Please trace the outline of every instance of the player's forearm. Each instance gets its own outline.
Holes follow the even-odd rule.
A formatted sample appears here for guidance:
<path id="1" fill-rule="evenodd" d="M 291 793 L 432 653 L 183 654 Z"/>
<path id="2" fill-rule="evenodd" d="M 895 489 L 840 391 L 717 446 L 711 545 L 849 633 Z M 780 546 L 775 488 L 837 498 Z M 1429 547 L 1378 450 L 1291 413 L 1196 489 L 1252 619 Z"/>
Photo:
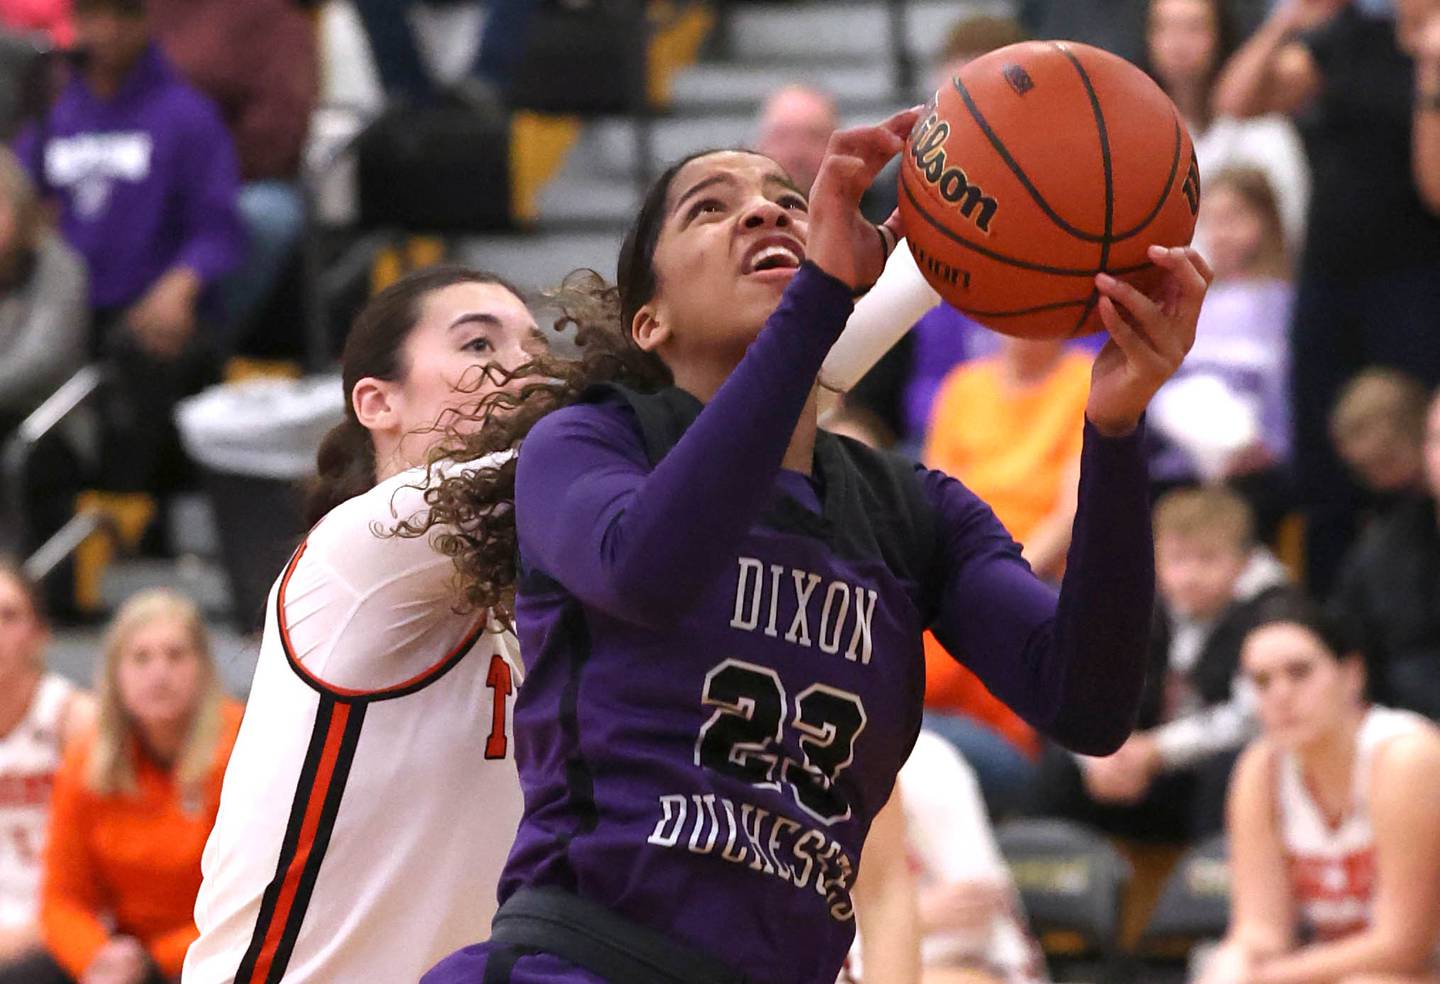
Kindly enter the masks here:
<path id="1" fill-rule="evenodd" d="M 1422 201 L 1431 212 L 1440 215 L 1440 60 L 1417 61 L 1414 119 L 1412 138 L 1414 179 Z"/>
<path id="2" fill-rule="evenodd" d="M 1359 975 L 1374 974 L 1408 975 L 1422 972 L 1432 945 L 1431 941 L 1413 941 L 1379 927 L 1374 927 L 1343 940 L 1307 946 L 1287 954 L 1260 960 L 1249 984 L 1315 984 L 1319 982 L 1337 982 Z"/>
<path id="3" fill-rule="evenodd" d="M 916 910 L 913 882 L 907 872 L 903 878 L 885 878 L 878 891 L 867 897 L 857 897 L 857 916 L 863 951 L 864 976 L 866 980 L 912 984 L 919 984 L 921 971 L 920 952 L 921 922 Z"/>

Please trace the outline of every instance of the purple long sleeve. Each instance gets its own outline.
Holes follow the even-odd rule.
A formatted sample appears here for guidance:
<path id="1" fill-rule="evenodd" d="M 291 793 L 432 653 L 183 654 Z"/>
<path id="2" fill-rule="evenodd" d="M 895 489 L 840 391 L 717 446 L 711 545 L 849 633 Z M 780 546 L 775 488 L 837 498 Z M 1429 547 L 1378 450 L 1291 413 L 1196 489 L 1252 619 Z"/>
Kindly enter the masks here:
<path id="1" fill-rule="evenodd" d="M 737 367 L 673 449 L 651 470 L 639 436 L 617 407 L 580 405 L 561 410 L 541 421 L 527 438 L 519 460 L 516 484 L 517 523 L 522 551 L 581 600 L 625 620 L 652 625 L 688 608 L 704 587 L 732 563 L 734 546 L 769 501 L 784 455 L 823 359 L 842 329 L 853 305 L 849 289 L 808 262 L 792 279 L 779 306 Z"/>
<path id="2" fill-rule="evenodd" d="M 939 513 L 944 545 L 945 582 L 933 631 L 947 650 L 964 660 L 993 693 L 1043 733 L 1076 752 L 1108 755 L 1120 746 L 1132 730 L 1143 686 L 1154 591 L 1153 551 L 1145 466 L 1140 447 L 1143 428 L 1127 438 L 1108 439 L 1086 423 L 1076 519 L 1060 596 L 1032 575 L 1012 539 L 984 503 L 954 480 L 934 471 L 923 472 L 926 488 Z"/>

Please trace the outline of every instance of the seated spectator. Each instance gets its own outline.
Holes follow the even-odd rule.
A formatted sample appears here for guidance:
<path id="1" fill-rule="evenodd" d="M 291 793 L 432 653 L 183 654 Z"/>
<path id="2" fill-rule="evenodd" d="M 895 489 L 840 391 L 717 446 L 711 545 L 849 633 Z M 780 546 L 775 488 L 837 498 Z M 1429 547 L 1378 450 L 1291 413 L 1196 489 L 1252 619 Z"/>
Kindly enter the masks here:
<path id="1" fill-rule="evenodd" d="M 1383 505 L 1426 494 L 1424 447 L 1429 396 L 1420 384 L 1400 370 L 1372 367 L 1357 374 L 1342 391 L 1330 418 L 1330 430 L 1338 454 L 1367 493 Z"/>
<path id="2" fill-rule="evenodd" d="M 197 935 L 192 913 L 201 878 L 200 857 L 216 815 L 224 769 L 239 726 L 240 707 L 222 695 L 201 614 L 190 601 L 162 590 L 133 596 L 117 613 L 107 636 L 100 678 L 98 724 L 69 750 L 55 782 L 51 824 L 45 857 L 41 912 L 45 952 L 27 968 L 26 984 L 105 981 L 114 984 L 148 984 L 178 980 L 186 950 Z"/>
<path id="3" fill-rule="evenodd" d="M 421 104 L 432 103 L 442 95 L 423 58 L 408 11 L 415 4 L 401 0 L 352 0 L 364 26 L 383 87 L 389 95 Z M 482 34 L 470 71 L 450 89 L 450 94 L 475 105 L 492 106 L 508 98 L 511 83 L 526 46 L 532 16 L 538 0 L 489 0 Z"/>
<path id="4" fill-rule="evenodd" d="M 239 262 L 245 241 L 235 208 L 237 175 L 234 148 L 214 105 L 181 81 L 152 38 L 144 0 L 77 0 L 74 9 L 77 43 L 87 56 L 46 118 L 22 135 L 17 149 L 38 187 L 58 201 L 61 232 L 89 265 L 93 349 L 115 364 L 112 400 L 105 413 L 104 481 L 117 491 L 164 491 L 179 482 L 184 461 L 170 416 L 175 402 L 209 382 L 213 374 L 213 324 L 203 328 L 213 285 Z"/>
<path id="5" fill-rule="evenodd" d="M 1250 511 L 1238 495 L 1219 487 L 1171 492 L 1157 504 L 1154 519 L 1159 610 L 1137 733 L 1114 755 L 1107 758 L 1076 757 L 1056 749 L 1046 755 L 1036 782 L 1037 814 L 1066 816 L 1138 840 L 1179 843 L 1220 830 L 1225 790 L 1234 757 L 1253 731 L 1253 706 L 1238 674 L 1240 644 L 1259 610 L 1293 591 L 1275 559 L 1254 545 Z"/>
<path id="6" fill-rule="evenodd" d="M 0 445 L 15 431 L 19 423 L 86 361 L 89 312 L 86 277 L 82 261 L 60 238 L 45 228 L 33 185 L 10 151 L 0 146 Z M 58 436 L 43 442 L 32 454 L 25 483 L 27 498 L 23 504 L 28 527 L 17 547 L 26 553 L 36 548 L 68 519 L 78 480 L 74 458 Z"/>
<path id="7" fill-rule="evenodd" d="M 50 638 L 38 590 L 15 565 L 0 560 L 0 823 L 6 832 L 0 843 L 0 983 L 18 984 L 17 970 L 40 951 L 39 908 L 42 852 L 50 811 L 52 787 L 68 738 L 88 725 L 94 712 L 89 698 L 66 679 L 45 671 L 44 650 Z"/>
<path id="8" fill-rule="evenodd" d="M 23 33 L 36 32 L 43 33 L 55 47 L 68 48 L 74 41 L 74 31 L 70 15 L 70 0 L 3 0 L 0 4 L 0 26 L 10 31 Z"/>
<path id="9" fill-rule="evenodd" d="M 1402 0 L 1392 18 L 1378 4 L 1329 0 L 1279 0 L 1261 29 L 1227 63 L 1215 88 L 1216 112 L 1242 118 L 1282 112 L 1297 120 L 1314 179 L 1298 276 L 1292 336 L 1293 459 L 1297 490 L 1305 510 L 1307 585 L 1312 594 L 1327 595 L 1354 533 L 1363 500 L 1333 452 L 1326 423 L 1339 391 L 1358 366 L 1379 364 L 1405 367 L 1426 387 L 1440 386 L 1440 334 L 1434 331 L 1434 312 L 1440 308 L 1440 111 L 1440 10 L 1427 0 Z"/>
<path id="10" fill-rule="evenodd" d="M 294 255 L 304 224 L 304 201 L 298 184 L 302 153 L 317 95 L 318 65 L 312 19 L 291 0 L 148 0 L 150 17 L 156 37 L 184 79 L 217 105 L 234 141 L 242 180 L 237 205 L 249 242 L 244 263 L 223 279 L 221 287 L 224 320 L 238 345 Z"/>
<path id="11" fill-rule="evenodd" d="M 1335 604 L 1358 622 L 1362 645 L 1372 665 L 1372 680 L 1378 695 L 1389 703 L 1440 719 L 1440 544 L 1440 396 L 1430 403 L 1424 441 L 1425 494 L 1406 497 L 1371 524 L 1349 554 L 1336 585 Z"/>
<path id="12" fill-rule="evenodd" d="M 1263 733 L 1239 759 L 1228 805 L 1232 914 L 1227 936 L 1198 977 L 1202 984 L 1250 982 L 1384 982 L 1388 984 L 1427 984 L 1434 981 L 1440 929 L 1440 734 L 1428 721 L 1410 713 L 1364 703 L 1364 664 L 1354 643 L 1332 619 L 1288 605 L 1252 630 L 1243 644 L 1242 668 L 1256 695 Z"/>
<path id="13" fill-rule="evenodd" d="M 923 456 L 925 463 L 956 478 L 991 505 L 1001 522 L 1022 547 L 1034 571 L 1043 577 L 1058 578 L 1069 543 L 1083 427 L 1091 373 L 1091 359 L 1067 348 L 1063 340 L 1038 341 L 1001 336 L 998 354 L 958 366 L 944 380 L 935 399 Z"/>
<path id="14" fill-rule="evenodd" d="M 908 866 L 915 874 L 923 984 L 1036 984 L 1048 980 L 1042 953 L 1026 931 L 1017 892 L 997 846 L 974 773 L 944 739 L 922 730 L 900 774 L 889 810 L 898 801 L 904 817 L 902 849 L 894 850 L 899 866 Z M 862 951 L 874 945 L 865 925 L 865 884 L 872 869 L 868 865 L 856 885 L 857 918 L 862 922 L 849 963 L 850 981 L 886 981 L 890 978 L 867 973 Z M 900 825 L 881 826 L 866 842 L 867 862 L 878 839 L 899 835 Z"/>
<path id="15" fill-rule="evenodd" d="M 1178 107 L 1191 133 L 1208 197 L 1214 187 L 1212 176 L 1230 167 L 1246 167 L 1260 170 L 1268 180 L 1281 214 L 1286 241 L 1297 244 L 1302 241 L 1309 190 L 1309 172 L 1299 135 L 1287 117 L 1277 114 L 1242 119 L 1216 114 L 1211 103 L 1215 80 L 1237 42 L 1233 19 L 1223 0 L 1149 0 L 1146 28 L 1146 67 Z M 1211 217 L 1201 213 L 1196 239 L 1209 258 L 1207 227 Z"/>
<path id="16" fill-rule="evenodd" d="M 1264 173 L 1254 169 L 1227 169 L 1208 179 L 1201 210 L 1211 233 L 1206 252 L 1216 276 L 1202 312 L 1195 344 L 1180 371 L 1161 389 L 1150 416 L 1155 444 L 1151 459 L 1151 476 L 1161 488 L 1222 479 L 1246 497 L 1255 512 L 1261 540 L 1268 540 L 1291 504 L 1288 468 L 1291 423 L 1289 409 L 1289 331 L 1294 294 L 1276 200 Z"/>

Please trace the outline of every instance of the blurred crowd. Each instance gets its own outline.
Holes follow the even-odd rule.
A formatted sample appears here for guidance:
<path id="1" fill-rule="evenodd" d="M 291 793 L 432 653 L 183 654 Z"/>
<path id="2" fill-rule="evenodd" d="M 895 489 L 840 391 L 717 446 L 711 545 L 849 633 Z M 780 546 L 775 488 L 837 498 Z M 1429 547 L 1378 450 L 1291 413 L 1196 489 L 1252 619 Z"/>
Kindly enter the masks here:
<path id="1" fill-rule="evenodd" d="M 1320 604 L 1349 627 L 1325 690 L 1306 708 L 1327 728 L 1366 701 L 1440 721 L 1440 36 L 1440 1 L 1417 0 L 1026 0 L 1009 17 L 964 16 L 950 29 L 927 76 L 933 89 L 985 52 L 1031 37 L 1065 37 L 1106 47 L 1142 65 L 1172 98 L 1192 132 L 1204 182 L 1196 242 L 1216 271 L 1193 351 L 1148 416 L 1158 591 L 1149 682 L 1138 730 L 1117 755 L 1095 760 L 1050 747 L 932 639 L 927 642 L 926 731 L 902 793 L 923 889 L 922 922 L 942 954 L 983 954 L 988 981 L 1043 978 L 988 825 L 1019 816 L 1062 817 L 1129 842 L 1189 845 L 1225 833 L 1237 758 L 1279 719 L 1269 653 L 1255 638 L 1276 612 Z M 29 552 L 63 524 L 81 486 L 165 498 L 194 479 L 172 424 L 176 401 L 218 381 L 227 358 L 300 331 L 287 293 L 308 218 L 300 164 L 321 81 L 315 11 L 290 0 L 0 0 L 0 29 L 15 36 L 39 32 L 66 56 L 42 62 L 39 104 L 0 150 L 0 441 L 80 366 L 109 366 L 97 465 L 90 467 L 58 436 L 32 454 L 24 488 Z M 191 908 L 239 707 L 220 692 L 200 612 L 176 594 L 143 593 L 114 613 L 90 696 L 45 669 L 46 598 L 13 566 L 0 569 L 0 983 L 74 980 L 105 984 L 174 980 L 194 932 Z M 941 304 L 829 416 L 831 427 L 953 474 L 991 504 L 1039 575 L 1064 577 L 1091 360 L 1103 339 L 1043 343 L 998 336 Z M 400 1 L 353 0 L 388 99 L 409 106 L 444 102 L 491 114 L 513 101 L 514 66 L 539 0 L 491 1 L 473 65 L 449 84 L 431 78 Z M 759 107 L 752 141 L 808 187 L 842 111 L 830 95 L 798 78 Z M 865 207 L 879 221 L 895 207 L 893 171 L 873 188 Z"/>

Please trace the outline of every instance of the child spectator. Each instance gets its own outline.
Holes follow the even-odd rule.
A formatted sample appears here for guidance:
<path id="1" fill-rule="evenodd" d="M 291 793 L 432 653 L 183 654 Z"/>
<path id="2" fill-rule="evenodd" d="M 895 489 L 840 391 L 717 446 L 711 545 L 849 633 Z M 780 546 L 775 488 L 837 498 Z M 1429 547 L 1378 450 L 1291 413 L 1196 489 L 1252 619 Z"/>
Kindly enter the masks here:
<path id="1" fill-rule="evenodd" d="M 1222 825 L 1224 791 L 1233 758 L 1254 728 L 1252 702 L 1237 676 L 1241 643 L 1258 610 L 1293 591 L 1275 559 L 1254 545 L 1251 513 L 1241 497 L 1221 487 L 1172 491 L 1156 505 L 1154 520 L 1159 611 L 1137 733 L 1115 755 L 1102 759 L 1048 753 L 1036 784 L 1039 813 L 1062 815 L 1141 840 L 1178 842 L 1217 831 Z"/>
<path id="2" fill-rule="evenodd" d="M 1290 604 L 1267 616 L 1243 641 L 1243 670 L 1256 695 L 1263 732 L 1238 761 L 1228 806 L 1232 911 L 1228 935 L 1200 974 L 1201 984 L 1260 984 L 1321 981 L 1421 984 L 1435 980 L 1440 928 L 1440 735 L 1430 723 L 1411 713 L 1365 704 L 1363 660 L 1341 623 Z"/>
<path id="3" fill-rule="evenodd" d="M 245 241 L 235 210 L 237 171 L 233 146 L 214 105 L 182 82 L 152 38 L 143 0 L 77 0 L 73 8 L 78 45 L 86 57 L 47 116 L 21 136 L 17 152 L 43 193 L 58 200 L 61 232 L 88 264 L 93 314 L 92 347 L 115 362 L 113 398 L 106 411 L 105 480 L 116 491 L 158 491 L 175 484 L 183 461 L 170 416 L 175 401 L 209 381 L 212 364 L 205 354 L 217 341 L 201 328 L 209 288 L 240 261 Z"/>
<path id="4" fill-rule="evenodd" d="M 0 560 L 0 983 L 19 984 L 18 970 L 40 950 L 39 907 L 42 850 L 50 813 L 52 788 L 67 739 L 88 724 L 93 711 L 89 698 L 65 679 L 45 671 L 44 651 L 50 637 L 38 590 L 16 566 Z"/>
<path id="5" fill-rule="evenodd" d="M 1151 475 L 1160 487 L 1223 479 L 1245 495 L 1255 511 L 1261 539 L 1266 541 L 1290 505 L 1288 470 L 1291 425 L 1289 407 L 1289 329 L 1294 295 L 1276 198 L 1264 172 L 1251 168 L 1232 168 L 1208 178 L 1200 213 L 1206 218 L 1209 238 L 1206 254 L 1217 274 L 1197 328 L 1196 342 L 1180 371 L 1158 394 L 1150 417 L 1158 441 L 1151 462 Z"/>
<path id="6" fill-rule="evenodd" d="M 69 750 L 56 781 L 40 913 L 47 952 L 23 981 L 101 981 L 132 984 L 178 979 L 186 950 L 197 935 L 192 913 L 201 878 L 200 856 L 216 815 L 224 768 L 239 725 L 240 707 L 222 695 L 201 616 L 192 602 L 162 590 L 135 595 L 118 611 L 108 633 L 99 684 L 99 709 L 97 727 Z"/>
<path id="7" fill-rule="evenodd" d="M 1208 197 L 1214 187 L 1212 176 L 1232 166 L 1261 170 L 1270 185 L 1282 219 L 1286 241 L 1301 243 L 1309 192 L 1309 172 L 1299 135 L 1287 117 L 1277 114 L 1245 119 L 1215 113 L 1211 99 L 1216 78 L 1238 41 L 1233 18 L 1222 0 L 1149 0 L 1146 24 L 1146 67 L 1176 104 L 1189 127 L 1205 184 L 1204 197 Z M 1208 216 L 1201 214 L 1197 239 L 1209 259 Z"/>
<path id="8" fill-rule="evenodd" d="M 1379 698 L 1399 707 L 1414 710 L 1440 721 L 1440 574 L 1440 427 L 1440 396 L 1430 403 L 1423 441 L 1425 494 L 1405 497 L 1372 523 L 1350 552 L 1337 583 L 1334 603 L 1357 621 L 1362 648 L 1371 662 L 1371 679 Z"/>
<path id="9" fill-rule="evenodd" d="M 0 146 L 0 444 L 7 440 L 23 419 L 86 361 L 88 318 L 87 284 L 83 262 L 60 238 L 44 228 L 33 184 L 10 151 Z M 24 553 L 35 549 L 67 520 L 78 482 L 74 458 L 57 434 L 34 448 L 25 478 L 27 528 L 15 546 Z"/>
<path id="10" fill-rule="evenodd" d="M 1381 503 L 1425 494 L 1424 447 L 1429 396 L 1419 383 L 1399 370 L 1375 367 L 1361 371 L 1342 390 L 1330 419 L 1330 431 L 1338 454 L 1365 490 Z"/>
<path id="11" fill-rule="evenodd" d="M 244 263 L 222 280 L 223 316 L 236 345 L 253 317 L 265 303 L 294 253 L 304 226 L 304 204 L 299 182 L 301 157 L 317 97 L 319 66 L 311 17 L 290 0 L 147 0 L 156 37 L 184 79 L 217 105 L 234 141 L 241 177 L 237 206 L 249 239 Z"/>

